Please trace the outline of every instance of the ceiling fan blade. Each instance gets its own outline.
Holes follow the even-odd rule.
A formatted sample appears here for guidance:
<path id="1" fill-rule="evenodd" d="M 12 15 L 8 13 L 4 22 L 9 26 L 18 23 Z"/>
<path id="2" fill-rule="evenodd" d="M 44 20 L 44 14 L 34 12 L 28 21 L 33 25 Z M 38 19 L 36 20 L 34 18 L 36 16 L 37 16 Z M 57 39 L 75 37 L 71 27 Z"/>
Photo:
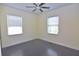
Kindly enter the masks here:
<path id="1" fill-rule="evenodd" d="M 37 10 L 35 9 L 31 11 L 33 11 L 33 12 Z"/>
<path id="2" fill-rule="evenodd" d="M 34 8 L 34 6 L 26 6 L 26 8 Z"/>
<path id="3" fill-rule="evenodd" d="M 41 12 L 44 12 L 42 11 L 44 10 L 40 9 Z"/>
<path id="4" fill-rule="evenodd" d="M 36 3 L 32 3 L 36 6 L 38 5 Z"/>
<path id="5" fill-rule="evenodd" d="M 42 8 L 49 9 L 51 7 L 40 7 Z"/>
<path id="6" fill-rule="evenodd" d="M 42 3 L 38 6 L 41 6 L 45 4 L 46 3 Z"/>

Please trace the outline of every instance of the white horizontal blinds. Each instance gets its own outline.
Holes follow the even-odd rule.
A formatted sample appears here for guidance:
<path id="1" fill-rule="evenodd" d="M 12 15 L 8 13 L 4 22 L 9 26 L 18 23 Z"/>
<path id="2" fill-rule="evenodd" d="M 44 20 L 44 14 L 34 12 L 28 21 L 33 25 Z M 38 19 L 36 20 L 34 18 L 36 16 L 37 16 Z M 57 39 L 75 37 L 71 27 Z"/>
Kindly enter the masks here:
<path id="1" fill-rule="evenodd" d="M 11 26 L 22 26 L 22 17 L 10 15 L 7 15 L 8 26 L 10 27 Z"/>
<path id="2" fill-rule="evenodd" d="M 48 33 L 53 34 L 58 34 L 58 29 L 59 21 L 59 17 L 57 16 L 53 17 L 48 18 Z"/>
<path id="3" fill-rule="evenodd" d="M 22 17 L 18 16 L 11 15 L 7 15 L 7 19 L 8 31 L 8 35 L 11 35 L 22 34 Z"/>

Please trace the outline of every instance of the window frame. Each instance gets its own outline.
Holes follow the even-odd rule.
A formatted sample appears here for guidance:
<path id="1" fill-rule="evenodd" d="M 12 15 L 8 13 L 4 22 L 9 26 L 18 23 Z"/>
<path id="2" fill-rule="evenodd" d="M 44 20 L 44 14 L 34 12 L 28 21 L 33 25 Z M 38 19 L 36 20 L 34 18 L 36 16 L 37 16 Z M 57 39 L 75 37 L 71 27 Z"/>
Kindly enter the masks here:
<path id="1" fill-rule="evenodd" d="M 56 16 L 49 16 L 47 19 L 47 33 L 53 35 L 58 35 L 59 33 L 59 28 L 60 22 L 60 18 L 57 14 Z M 49 25 L 48 23 L 48 19 L 53 17 L 58 17 L 58 23 L 57 28 L 58 26 L 58 33 L 57 34 L 55 33 L 49 33 L 48 28 L 50 26 L 57 26 L 55 25 Z"/>
<path id="2" fill-rule="evenodd" d="M 11 14 L 8 14 L 6 15 L 7 19 L 7 34 L 10 36 L 19 35 L 23 34 L 23 22 L 22 24 L 23 20 L 23 17 L 18 15 Z M 9 25 L 8 27 L 8 16 L 13 16 L 22 18 L 21 19 L 21 30 L 22 28 L 21 33 L 9 34 L 8 29 Z M 15 27 L 17 27 L 16 25 Z"/>

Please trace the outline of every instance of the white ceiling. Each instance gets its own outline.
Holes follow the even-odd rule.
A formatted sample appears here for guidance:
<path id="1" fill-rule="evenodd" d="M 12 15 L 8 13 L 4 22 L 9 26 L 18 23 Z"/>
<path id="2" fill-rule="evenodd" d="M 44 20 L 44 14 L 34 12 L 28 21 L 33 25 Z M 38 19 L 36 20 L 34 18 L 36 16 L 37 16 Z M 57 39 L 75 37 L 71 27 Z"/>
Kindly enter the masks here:
<path id="1" fill-rule="evenodd" d="M 7 6 L 21 10 L 28 12 L 35 13 L 42 13 L 38 10 L 34 12 L 31 11 L 35 8 L 26 8 L 26 6 L 35 6 L 31 3 L 4 3 L 6 4 L 1 4 Z M 42 6 L 47 6 L 51 8 L 49 9 L 44 9 L 43 8 L 44 12 L 48 12 L 55 9 L 60 8 L 71 4 L 69 3 L 47 3 Z"/>

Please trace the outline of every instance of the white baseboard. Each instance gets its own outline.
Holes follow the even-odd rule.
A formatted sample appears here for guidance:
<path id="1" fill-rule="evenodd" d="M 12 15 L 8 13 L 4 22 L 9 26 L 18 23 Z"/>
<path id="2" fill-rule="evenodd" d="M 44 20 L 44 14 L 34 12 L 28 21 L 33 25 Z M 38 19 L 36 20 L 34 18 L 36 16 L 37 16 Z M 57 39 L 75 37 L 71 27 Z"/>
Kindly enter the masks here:
<path id="1" fill-rule="evenodd" d="M 72 47 L 65 44 L 60 43 L 47 40 L 43 38 L 43 39 L 40 40 L 44 40 L 48 42 L 60 45 L 66 47 L 76 50 L 78 50 L 79 52 L 79 48 Z"/>

